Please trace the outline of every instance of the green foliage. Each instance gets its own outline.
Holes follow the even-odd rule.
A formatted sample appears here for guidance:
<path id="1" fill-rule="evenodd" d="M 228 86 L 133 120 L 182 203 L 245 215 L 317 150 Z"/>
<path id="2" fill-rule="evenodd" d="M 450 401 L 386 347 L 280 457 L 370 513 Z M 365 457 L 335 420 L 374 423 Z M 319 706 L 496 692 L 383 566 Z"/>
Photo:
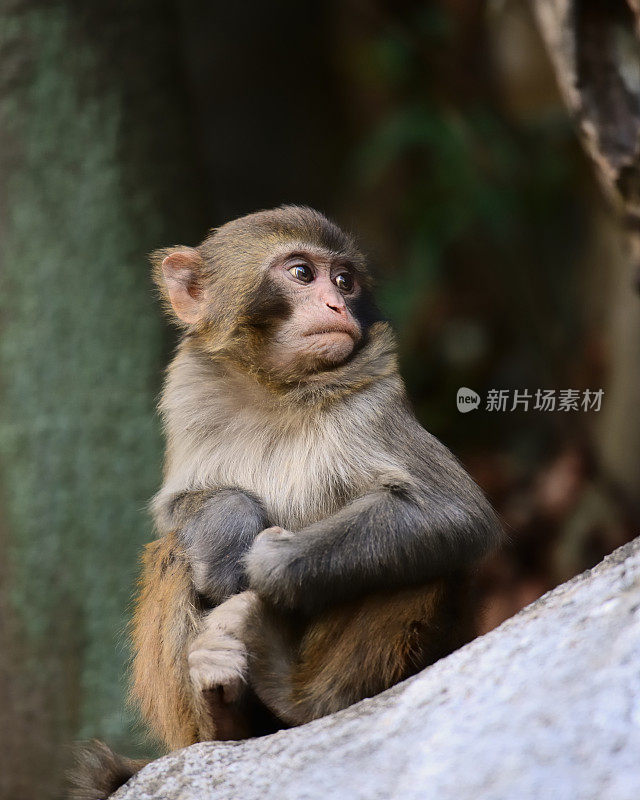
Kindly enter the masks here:
<path id="1" fill-rule="evenodd" d="M 401 176 L 402 198 L 396 220 L 406 240 L 405 265 L 384 297 L 386 308 L 397 323 L 404 326 L 445 278 L 447 251 L 453 246 L 480 238 L 496 253 L 491 269 L 527 269 L 527 259 L 514 260 L 519 248 L 540 219 L 550 217 L 549 204 L 565 204 L 572 161 L 565 150 L 571 134 L 567 121 L 553 119 L 531 124 L 530 128 L 515 128 L 495 104 L 486 73 L 465 75 L 466 98 L 446 90 L 447 78 L 456 78 L 456 60 L 460 55 L 451 42 L 455 33 L 454 18 L 433 4 L 403 16 L 400 12 L 382 33 L 374 37 L 361 51 L 359 77 L 364 84 L 385 88 L 377 123 L 366 135 L 355 156 L 356 172 L 364 189 L 379 186 L 392 175 Z M 535 208 L 542 201 L 546 207 Z"/>
<path id="2" fill-rule="evenodd" d="M 584 168 L 569 121 L 559 105 L 557 113 L 516 120 L 501 103 L 499 87 L 495 83 L 488 32 L 471 10 L 435 2 L 391 10 L 361 39 L 354 77 L 368 98 L 373 123 L 365 125 L 352 161 L 356 185 L 362 194 L 384 204 L 384 230 L 391 233 L 392 265 L 385 270 L 380 302 L 400 333 L 402 368 L 419 415 L 427 426 L 455 448 L 485 448 L 490 440 L 507 432 L 494 415 L 481 425 L 471 417 L 461 419 L 454 405 L 458 386 L 543 385 L 566 373 L 567 360 L 576 356 L 570 349 L 581 339 L 580 280 L 577 270 L 589 197 L 574 190 Z M 515 448 L 541 447 L 546 433 L 531 425 L 517 429 Z"/>

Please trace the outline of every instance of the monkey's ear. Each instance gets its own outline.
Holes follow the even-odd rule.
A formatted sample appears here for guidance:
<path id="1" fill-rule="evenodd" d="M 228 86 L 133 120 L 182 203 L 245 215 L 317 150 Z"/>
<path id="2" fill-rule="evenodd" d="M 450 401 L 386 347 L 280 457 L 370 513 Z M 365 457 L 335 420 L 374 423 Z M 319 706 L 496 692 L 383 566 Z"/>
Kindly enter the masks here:
<path id="1" fill-rule="evenodd" d="M 151 256 L 154 278 L 164 298 L 168 303 L 179 321 L 189 325 L 197 324 L 204 316 L 204 307 L 202 287 L 202 273 L 204 264 L 199 253 L 195 248 L 185 247 L 155 251 Z"/>

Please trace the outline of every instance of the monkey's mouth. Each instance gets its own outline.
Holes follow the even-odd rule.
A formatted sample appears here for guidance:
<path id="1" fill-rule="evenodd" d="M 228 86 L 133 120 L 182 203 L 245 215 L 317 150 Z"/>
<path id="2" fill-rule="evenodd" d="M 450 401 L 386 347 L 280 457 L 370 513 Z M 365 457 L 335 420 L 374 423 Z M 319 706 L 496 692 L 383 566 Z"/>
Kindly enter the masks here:
<path id="1" fill-rule="evenodd" d="M 343 325 L 327 326 L 315 328 L 307 331 L 303 334 L 306 337 L 323 336 L 339 334 L 347 334 L 353 341 L 358 341 L 360 337 L 360 332 L 356 326 L 345 324 Z"/>
<path id="2" fill-rule="evenodd" d="M 350 326 L 339 324 L 314 328 L 304 333 L 304 340 L 307 344 L 302 346 L 311 359 L 315 369 L 330 369 L 345 363 L 353 354 L 361 337 L 359 329 L 355 326 Z"/>

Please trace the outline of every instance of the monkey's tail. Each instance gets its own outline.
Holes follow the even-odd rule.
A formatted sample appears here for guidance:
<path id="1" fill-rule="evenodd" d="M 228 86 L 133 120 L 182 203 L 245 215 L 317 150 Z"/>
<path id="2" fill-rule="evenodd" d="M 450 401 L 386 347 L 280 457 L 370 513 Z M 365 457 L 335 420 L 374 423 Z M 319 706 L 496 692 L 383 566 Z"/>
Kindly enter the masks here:
<path id="1" fill-rule="evenodd" d="M 68 800 L 105 800 L 150 761 L 138 760 L 120 756 L 99 740 L 93 740 L 77 747 L 75 751 L 75 766 L 70 772 L 68 777 L 69 789 Z"/>

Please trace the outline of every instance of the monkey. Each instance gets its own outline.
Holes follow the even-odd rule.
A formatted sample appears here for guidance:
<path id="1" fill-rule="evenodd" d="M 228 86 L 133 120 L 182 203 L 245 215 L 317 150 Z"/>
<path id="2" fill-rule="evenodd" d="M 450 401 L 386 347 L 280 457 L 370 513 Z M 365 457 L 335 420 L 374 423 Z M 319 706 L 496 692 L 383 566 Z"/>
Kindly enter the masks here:
<path id="1" fill-rule="evenodd" d="M 488 500 L 450 451 L 417 422 L 398 369 L 397 346 L 391 327 L 378 308 L 367 262 L 352 237 L 319 212 L 299 205 L 252 213 L 213 229 L 198 247 L 175 246 L 151 255 L 154 280 L 165 308 L 183 333 L 159 402 L 167 443 L 163 482 L 151 505 L 158 538 L 145 551 L 132 627 L 133 661 L 131 696 L 151 729 L 169 750 L 201 741 L 244 738 L 306 723 L 382 691 L 450 653 L 470 637 L 469 580 L 478 561 L 502 543 L 502 528 Z M 123 783 L 139 767 L 102 748 L 74 796 L 95 800 Z"/>

